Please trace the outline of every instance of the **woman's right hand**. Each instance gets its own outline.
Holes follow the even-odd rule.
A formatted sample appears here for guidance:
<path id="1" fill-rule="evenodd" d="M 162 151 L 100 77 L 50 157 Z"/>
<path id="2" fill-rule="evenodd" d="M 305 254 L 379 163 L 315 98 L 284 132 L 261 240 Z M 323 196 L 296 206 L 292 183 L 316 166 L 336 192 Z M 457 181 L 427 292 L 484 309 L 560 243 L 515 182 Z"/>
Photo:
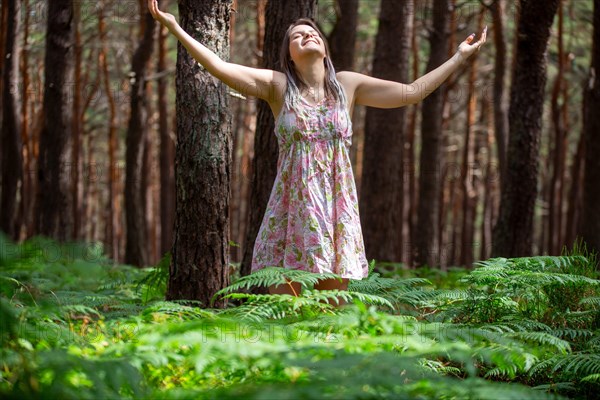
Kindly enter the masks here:
<path id="1" fill-rule="evenodd" d="M 157 0 L 148 0 L 148 8 L 154 19 L 158 21 L 163 25 L 170 29 L 178 24 L 175 18 L 172 14 L 163 12 L 159 10 Z"/>

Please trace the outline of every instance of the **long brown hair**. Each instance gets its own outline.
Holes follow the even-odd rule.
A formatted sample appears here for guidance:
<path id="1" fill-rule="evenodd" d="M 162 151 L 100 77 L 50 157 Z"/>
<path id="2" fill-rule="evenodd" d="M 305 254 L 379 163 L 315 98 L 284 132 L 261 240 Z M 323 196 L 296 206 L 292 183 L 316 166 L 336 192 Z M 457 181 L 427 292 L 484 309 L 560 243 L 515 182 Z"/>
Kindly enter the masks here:
<path id="1" fill-rule="evenodd" d="M 284 100 L 286 107 L 294 109 L 300 97 L 300 89 L 305 89 L 307 85 L 298 74 L 293 63 L 289 49 L 290 41 L 290 35 L 293 28 L 299 25 L 307 25 L 313 28 L 319 35 L 324 44 L 325 50 L 324 66 L 325 68 L 325 81 L 324 83 L 325 95 L 334 99 L 345 108 L 347 101 L 343 88 L 337 79 L 334 67 L 331 61 L 329 47 L 326 39 L 314 21 L 307 18 L 300 18 L 290 25 L 286 31 L 280 51 L 280 65 L 287 78 L 287 86 Z"/>

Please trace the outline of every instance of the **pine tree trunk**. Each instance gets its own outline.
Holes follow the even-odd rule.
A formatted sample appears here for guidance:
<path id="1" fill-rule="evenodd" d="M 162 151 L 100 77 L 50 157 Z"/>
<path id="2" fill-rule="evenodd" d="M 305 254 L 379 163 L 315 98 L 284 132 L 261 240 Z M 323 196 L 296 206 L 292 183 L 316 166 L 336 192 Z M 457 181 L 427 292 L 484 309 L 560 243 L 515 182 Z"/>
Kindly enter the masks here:
<path id="1" fill-rule="evenodd" d="M 479 143 L 476 126 L 483 126 L 481 119 L 478 125 L 476 115 L 478 98 L 477 97 L 476 83 L 478 72 L 478 54 L 476 53 L 470 59 L 470 67 L 468 73 L 468 81 L 467 126 L 465 132 L 465 140 L 462 157 L 462 190 L 463 194 L 462 223 L 460 260 L 459 264 L 471 269 L 475 253 L 474 250 L 475 244 L 474 240 L 475 236 L 475 220 L 477 212 L 478 196 L 478 184 L 474 169 L 476 165 Z M 481 32 L 483 28 L 485 10 L 481 9 L 479 13 L 477 31 Z M 480 116 L 480 119 L 483 115 L 483 110 Z"/>
<path id="2" fill-rule="evenodd" d="M 358 15 L 358 0 L 336 0 L 336 12 L 337 18 L 334 27 L 329 36 L 328 41 L 331 53 L 331 58 L 336 71 L 352 70 L 354 63 L 355 46 L 357 29 Z"/>
<path id="3" fill-rule="evenodd" d="M 580 234 L 588 246 L 588 250 L 593 250 L 600 252 L 600 163 L 600 114 L 597 110 L 600 110 L 600 0 L 594 0 L 594 24 L 592 58 L 592 63 L 584 94 L 585 98 L 584 119 L 585 151 L 585 167 L 582 214 Z"/>
<path id="4" fill-rule="evenodd" d="M 171 251 L 173 240 L 173 232 L 175 212 L 175 191 L 174 168 L 175 146 L 174 141 L 171 139 L 168 121 L 167 90 L 168 77 L 164 76 L 158 80 L 158 98 L 160 153 L 160 233 L 161 240 L 160 249 L 161 256 Z M 168 31 L 162 24 L 159 34 L 159 51 L 158 58 L 157 73 L 162 73 L 166 71 L 166 38 Z M 164 9 L 164 1 L 161 5 Z"/>
<path id="5" fill-rule="evenodd" d="M 417 223 L 415 229 L 415 265 L 424 265 L 435 266 L 440 264 L 440 253 L 438 235 L 439 226 L 438 222 L 439 202 L 441 187 L 441 153 L 440 149 L 442 139 L 443 97 L 446 84 L 442 84 L 437 90 L 424 99 L 422 106 L 422 122 L 421 126 L 422 138 L 422 145 L 419 164 L 420 168 L 419 179 L 419 195 L 417 215 Z M 430 57 L 426 68 L 428 72 L 445 62 L 448 49 L 448 32 L 450 9 L 450 0 L 436 0 L 433 6 L 433 25 L 431 29 L 429 38 L 430 46 Z"/>
<path id="6" fill-rule="evenodd" d="M 251 271 L 251 265 L 254 245 L 272 188 L 275 179 L 278 156 L 278 146 L 277 139 L 274 133 L 274 119 L 271 109 L 265 101 L 259 100 L 254 150 L 253 170 L 249 214 L 249 220 L 244 248 L 244 254 L 241 267 L 241 275 L 248 275 Z M 282 1 L 268 1 L 266 8 L 266 22 L 263 52 L 263 68 L 279 70 L 279 54 L 284 35 L 289 25 L 300 17 L 312 17 L 316 9 L 316 0 L 299 0 L 293 3 L 289 3 Z"/>
<path id="7" fill-rule="evenodd" d="M 100 39 L 100 47 L 98 57 L 98 61 L 102 73 L 102 77 L 107 98 L 108 108 L 108 133 L 107 137 L 108 153 L 108 175 L 107 180 L 108 188 L 108 192 L 106 222 L 106 244 L 108 247 L 108 254 L 116 263 L 119 259 L 119 236 L 120 226 L 119 222 L 120 208 L 118 192 L 118 178 L 116 160 L 116 156 L 118 143 L 117 138 L 116 103 L 110 87 L 110 77 L 108 67 L 108 52 L 106 46 L 106 27 L 103 10 L 99 10 L 98 15 L 98 32 Z"/>
<path id="8" fill-rule="evenodd" d="M 35 199 L 34 184 L 35 180 L 31 173 L 32 167 L 34 165 L 32 140 L 30 136 L 30 120 L 29 107 L 30 87 L 29 64 L 29 40 L 30 24 L 29 1 L 25 0 L 22 4 L 23 22 L 23 37 L 21 49 L 21 61 L 20 65 L 22 85 L 21 94 L 21 135 L 24 173 L 22 175 L 22 183 L 20 192 L 21 200 L 20 198 L 19 222 L 26 234 L 27 230 L 27 224 L 30 224 L 32 219 L 32 200 Z"/>
<path id="9" fill-rule="evenodd" d="M 375 259 L 379 261 L 400 261 L 402 256 L 403 162 L 404 137 L 406 128 L 406 108 L 387 110 L 369 108 L 366 113 L 364 158 L 360 204 L 361 216 L 367 259 Z M 373 66 L 373 77 L 408 83 L 409 69 L 409 57 L 411 48 L 412 16 L 414 5 L 412 1 L 382 0 Z"/>
<path id="10" fill-rule="evenodd" d="M 555 255 L 560 254 L 562 245 L 561 241 L 562 237 L 561 233 L 562 209 L 562 188 L 566 147 L 565 139 L 566 139 L 565 123 L 563 109 L 559 102 L 560 95 L 565 92 L 561 89 L 564 85 L 565 62 L 565 56 L 563 42 L 563 8 L 561 3 L 558 10 L 558 33 L 557 37 L 558 45 L 558 50 L 557 54 L 558 62 L 558 71 L 553 85 L 551 101 L 551 109 L 554 137 L 554 146 L 552 154 L 552 175 L 549 187 L 548 229 L 547 246 L 547 253 Z"/>
<path id="11" fill-rule="evenodd" d="M 517 37 L 515 67 L 512 83 L 509 113 L 509 127 L 510 131 L 507 158 L 506 182 L 503 182 L 499 217 L 493 233 L 493 256 L 515 257 L 531 255 L 533 239 L 533 220 L 535 203 L 537 194 L 538 164 L 546 72 L 546 49 L 554 16 L 558 8 L 559 0 L 551 0 L 544 2 L 521 0 Z"/>
<path id="12" fill-rule="evenodd" d="M 583 184 L 582 180 L 584 168 L 585 135 L 582 133 L 579 138 L 576 151 L 574 157 L 570 175 L 571 177 L 566 224 L 566 234 L 565 245 L 570 246 L 575 242 L 580 224 L 580 220 L 582 204 L 582 192 Z M 582 101 L 582 113 L 585 113 L 585 106 Z"/>
<path id="13" fill-rule="evenodd" d="M 17 192 L 19 183 L 22 179 L 22 165 L 20 128 L 21 122 L 19 116 L 19 91 L 14 89 L 18 88 L 19 62 L 18 37 L 21 5 L 19 1 L 9 1 L 7 5 L 7 19 L 4 50 L 4 54 L 1 54 L 4 66 L 2 70 L 2 122 L 0 136 L 2 140 L 1 172 L 0 223 L 0 229 L 15 240 L 19 238 L 20 226 L 17 216 L 18 205 L 17 200 Z"/>
<path id="14" fill-rule="evenodd" d="M 153 50 L 155 21 L 144 3 L 145 10 L 142 14 L 144 19 L 144 28 L 141 40 L 132 58 L 131 81 L 132 79 L 130 105 L 131 111 L 126 139 L 126 167 L 125 190 L 126 238 L 125 263 L 137 266 L 145 266 L 148 262 L 148 248 L 147 228 L 145 212 L 146 208 L 146 188 L 144 184 L 144 177 L 149 172 L 144 170 L 144 153 L 147 115 L 146 110 L 146 77 L 148 65 Z"/>
<path id="15" fill-rule="evenodd" d="M 472 171 L 475 151 L 475 139 L 477 94 L 475 88 L 475 82 L 477 75 L 477 54 L 471 60 L 468 77 L 468 95 L 465 134 L 465 139 L 462 156 L 462 183 L 461 187 L 462 191 L 462 211 L 461 248 L 459 265 L 469 268 L 473 261 L 473 242 L 474 232 L 473 219 L 476 211 L 477 197 Z M 458 243 L 456 241 L 453 246 L 458 247 Z"/>
<path id="16" fill-rule="evenodd" d="M 407 222 L 406 227 L 407 229 L 404 236 L 406 244 L 403 249 L 403 260 L 412 268 L 414 261 L 414 251 L 412 251 L 414 240 L 414 228 L 416 224 L 417 192 L 418 194 L 417 185 L 415 163 L 416 165 L 415 154 L 415 140 L 417 125 L 417 120 L 419 113 L 419 103 L 410 107 L 410 112 L 408 122 L 405 147 L 406 153 L 406 161 L 404 164 L 404 175 L 408 180 L 408 190 L 405 190 L 405 210 L 403 219 Z M 412 68 L 412 80 L 417 78 L 419 74 L 419 47 L 417 31 L 417 26 L 415 12 L 413 14 L 411 23 L 413 27 L 411 36 Z"/>
<path id="17" fill-rule="evenodd" d="M 505 179 L 506 167 L 506 150 L 508 138 L 508 118 L 506 106 L 505 85 L 506 57 L 507 50 L 504 29 L 504 22 L 505 18 L 504 14 L 506 7 L 506 0 L 495 0 L 491 6 L 491 10 L 493 21 L 493 36 L 494 46 L 496 50 L 494 61 L 494 73 L 493 94 L 495 135 L 498 161 L 498 171 L 501 183 Z"/>
<path id="18" fill-rule="evenodd" d="M 71 192 L 72 144 L 72 97 L 74 34 L 73 23 L 73 5 L 71 0 L 50 0 L 48 6 L 48 17 L 46 37 L 45 74 L 43 109 L 43 127 L 40 135 L 38 169 L 38 179 L 39 183 L 37 209 L 37 233 L 61 241 L 73 239 L 73 208 Z"/>
<path id="19" fill-rule="evenodd" d="M 74 38 L 74 75 L 73 80 L 72 103 L 73 110 L 72 119 L 72 166 L 71 171 L 72 181 L 71 194 L 72 198 L 73 222 L 73 239 L 79 239 L 80 227 L 81 222 L 79 204 L 80 206 L 80 178 L 81 164 L 80 159 L 81 139 L 81 129 L 84 125 L 81 116 L 81 89 L 82 49 L 80 28 L 81 26 L 81 15 L 80 9 L 82 5 L 78 2 L 73 2 L 73 8 L 74 16 L 73 20 Z"/>
<path id="20" fill-rule="evenodd" d="M 232 149 L 231 124 L 228 108 L 227 87 L 199 66 L 179 42 L 178 47 L 176 86 L 177 139 L 175 168 L 176 186 L 176 208 L 174 240 L 167 295 L 167 300 L 182 299 L 198 300 L 207 308 L 214 294 L 229 283 L 229 211 Z M 195 0 L 179 0 L 180 26 L 201 43 L 205 44 L 226 61 L 229 57 L 229 24 L 230 2 L 219 0 L 199 2 Z M 216 306 L 224 306 L 221 301 Z"/>

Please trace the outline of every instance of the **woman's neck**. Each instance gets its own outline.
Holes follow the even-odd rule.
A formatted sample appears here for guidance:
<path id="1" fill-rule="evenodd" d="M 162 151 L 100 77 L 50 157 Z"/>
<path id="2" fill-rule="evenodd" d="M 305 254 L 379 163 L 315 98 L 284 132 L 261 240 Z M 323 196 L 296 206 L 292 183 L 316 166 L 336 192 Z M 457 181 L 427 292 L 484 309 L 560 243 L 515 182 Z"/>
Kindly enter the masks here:
<path id="1" fill-rule="evenodd" d="M 296 62 L 296 65 L 295 65 L 297 73 L 306 85 L 315 92 L 319 91 L 323 86 L 325 79 L 325 68 L 324 63 L 320 60 L 316 60 L 305 60 L 308 62 Z"/>

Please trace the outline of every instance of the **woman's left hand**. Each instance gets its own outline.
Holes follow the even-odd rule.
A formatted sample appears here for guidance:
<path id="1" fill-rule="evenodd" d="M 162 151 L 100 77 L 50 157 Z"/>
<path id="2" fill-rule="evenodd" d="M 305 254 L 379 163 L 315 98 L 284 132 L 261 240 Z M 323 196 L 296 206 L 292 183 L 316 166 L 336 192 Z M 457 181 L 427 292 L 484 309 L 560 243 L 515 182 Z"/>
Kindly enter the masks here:
<path id="1" fill-rule="evenodd" d="M 475 35 L 474 33 L 470 35 L 467 39 L 460 44 L 458 48 L 458 52 L 464 61 L 465 60 L 480 49 L 481 46 L 486 42 L 487 32 L 487 25 L 483 30 L 480 38 L 476 43 L 472 43 L 474 39 Z"/>

